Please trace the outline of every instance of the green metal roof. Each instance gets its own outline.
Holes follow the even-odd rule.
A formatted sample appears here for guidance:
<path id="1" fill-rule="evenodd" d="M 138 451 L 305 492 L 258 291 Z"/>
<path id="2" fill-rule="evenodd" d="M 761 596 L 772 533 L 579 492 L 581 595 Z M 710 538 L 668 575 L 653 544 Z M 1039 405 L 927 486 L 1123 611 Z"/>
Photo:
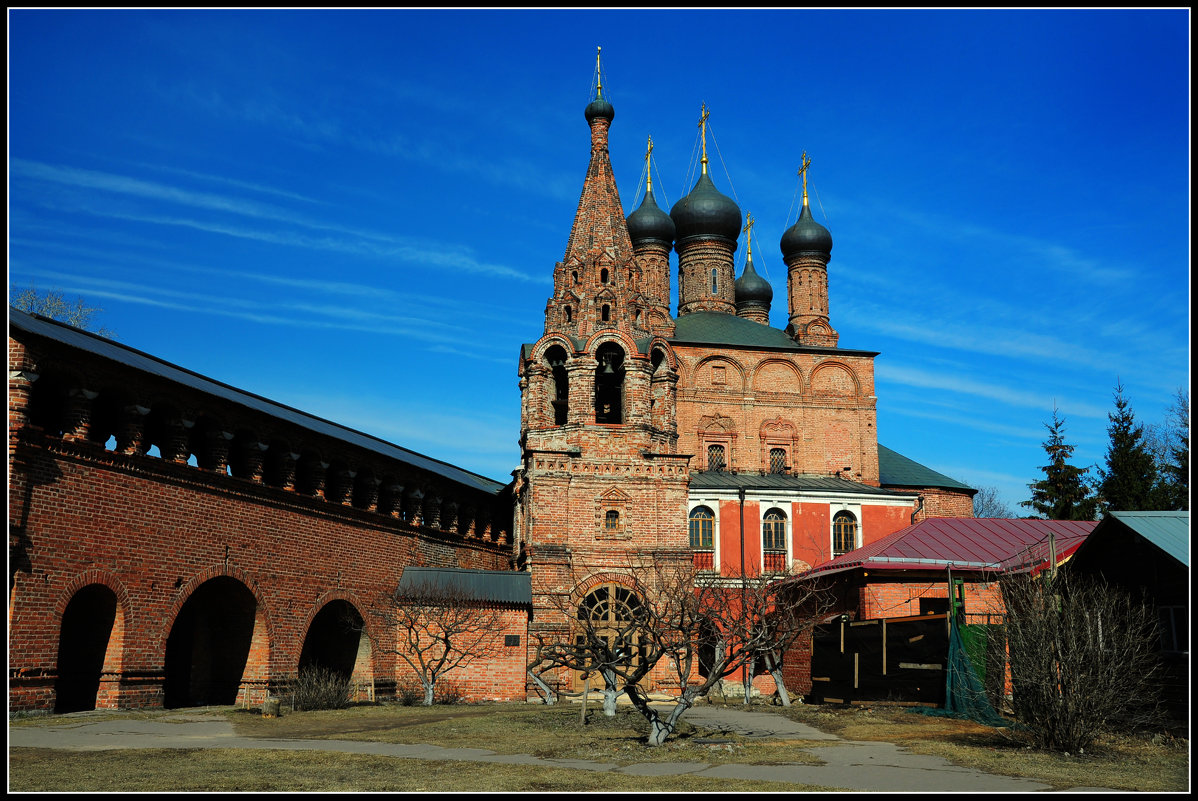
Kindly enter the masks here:
<path id="1" fill-rule="evenodd" d="M 670 339 L 671 343 L 714 345 L 759 349 L 850 355 L 877 356 L 876 352 L 799 345 L 786 332 L 730 314 L 717 312 L 696 312 L 679 316 L 676 320 L 674 336 Z"/>
<path id="2" fill-rule="evenodd" d="M 736 490 L 773 490 L 793 492 L 805 491 L 827 493 L 885 495 L 907 494 L 899 491 L 883 489 L 832 476 L 799 474 L 737 473 L 726 471 L 695 471 L 690 474 L 690 489 Z"/>
<path id="3" fill-rule="evenodd" d="M 904 487 L 931 487 L 951 489 L 960 489 L 975 493 L 977 490 L 918 463 L 878 443 L 878 453 L 880 481 L 883 486 Z"/>
<path id="4" fill-rule="evenodd" d="M 1185 566 L 1189 566 L 1189 513 L 1181 511 L 1159 511 L 1137 512 L 1111 511 L 1108 516 L 1117 520 Z"/>
<path id="5" fill-rule="evenodd" d="M 434 568 L 409 566 L 404 569 L 398 587 L 400 594 L 416 590 L 452 591 L 460 594 L 463 599 L 475 602 L 531 606 L 531 574 L 527 572 L 476 570 L 456 568 Z"/>

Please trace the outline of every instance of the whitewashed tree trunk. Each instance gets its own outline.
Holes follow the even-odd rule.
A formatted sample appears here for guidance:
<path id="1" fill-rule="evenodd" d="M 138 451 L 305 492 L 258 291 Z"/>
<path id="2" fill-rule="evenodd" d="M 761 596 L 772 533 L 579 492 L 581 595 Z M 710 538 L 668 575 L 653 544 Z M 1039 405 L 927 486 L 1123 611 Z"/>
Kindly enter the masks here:
<path id="1" fill-rule="evenodd" d="M 609 670 L 603 670 L 602 673 L 604 679 L 603 702 L 603 711 L 605 716 L 612 717 L 616 716 L 617 700 L 620 692 L 617 682 L 618 678 L 615 673 Z"/>

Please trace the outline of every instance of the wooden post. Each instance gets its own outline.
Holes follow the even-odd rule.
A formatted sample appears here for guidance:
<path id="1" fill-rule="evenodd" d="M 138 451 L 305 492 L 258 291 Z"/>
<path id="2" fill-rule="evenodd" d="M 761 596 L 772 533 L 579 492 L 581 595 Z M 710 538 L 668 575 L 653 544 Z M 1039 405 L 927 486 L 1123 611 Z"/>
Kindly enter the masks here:
<path id="1" fill-rule="evenodd" d="M 588 672 L 584 677 L 584 685 L 582 695 L 582 700 L 580 716 L 580 723 L 585 726 L 586 723 L 586 713 L 587 701 L 589 694 L 589 681 L 590 675 Z"/>

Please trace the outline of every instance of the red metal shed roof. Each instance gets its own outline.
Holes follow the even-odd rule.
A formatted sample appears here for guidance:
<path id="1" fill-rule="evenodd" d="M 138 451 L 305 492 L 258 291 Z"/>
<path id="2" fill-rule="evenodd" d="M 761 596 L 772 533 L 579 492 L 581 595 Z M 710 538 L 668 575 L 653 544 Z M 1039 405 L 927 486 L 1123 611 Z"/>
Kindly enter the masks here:
<path id="1" fill-rule="evenodd" d="M 1058 564 L 1076 550 L 1095 527 L 1097 521 L 1062 521 L 1033 519 L 931 518 L 898 531 L 882 539 L 840 556 L 807 572 L 806 576 L 821 575 L 861 567 L 877 570 L 942 570 L 950 567 L 957 570 L 1000 571 L 1035 570 L 1049 563 L 1050 533 L 1053 537 Z"/>

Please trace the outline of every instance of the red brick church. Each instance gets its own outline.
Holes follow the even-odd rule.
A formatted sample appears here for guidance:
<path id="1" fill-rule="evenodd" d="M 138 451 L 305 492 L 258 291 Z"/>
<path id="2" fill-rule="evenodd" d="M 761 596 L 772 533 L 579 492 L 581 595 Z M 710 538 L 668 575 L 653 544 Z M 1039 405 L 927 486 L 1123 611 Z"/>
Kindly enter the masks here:
<path id="1" fill-rule="evenodd" d="M 877 444 L 873 352 L 840 347 L 829 305 L 830 233 L 810 215 L 805 182 L 801 216 L 779 239 L 787 273 L 787 329 L 768 325 L 774 289 L 754 271 L 750 246 L 736 277 L 743 212 L 708 176 L 705 148 L 699 180 L 668 214 L 656 205 L 650 184 L 640 207 L 625 217 L 607 151 L 614 110 L 600 90 L 585 110 L 591 154 L 576 215 L 545 311 L 544 335 L 519 352 L 521 466 L 506 485 L 236 389 L 95 335 L 9 309 L 10 709 L 70 710 L 100 706 L 185 706 L 200 703 L 259 703 L 311 662 L 337 665 L 368 697 L 387 698 L 405 678 L 400 641 L 377 614 L 408 568 L 469 574 L 479 602 L 502 610 L 504 623 L 489 657 L 459 678 L 468 698 L 524 699 L 529 637 L 569 627 L 563 610 L 611 606 L 636 588 L 631 556 L 646 550 L 674 552 L 706 571 L 726 575 L 808 569 L 928 517 L 970 516 L 973 490 Z M 671 315 L 672 251 L 677 253 L 678 307 Z M 350 618 L 360 623 L 351 635 L 335 623 Z"/>

